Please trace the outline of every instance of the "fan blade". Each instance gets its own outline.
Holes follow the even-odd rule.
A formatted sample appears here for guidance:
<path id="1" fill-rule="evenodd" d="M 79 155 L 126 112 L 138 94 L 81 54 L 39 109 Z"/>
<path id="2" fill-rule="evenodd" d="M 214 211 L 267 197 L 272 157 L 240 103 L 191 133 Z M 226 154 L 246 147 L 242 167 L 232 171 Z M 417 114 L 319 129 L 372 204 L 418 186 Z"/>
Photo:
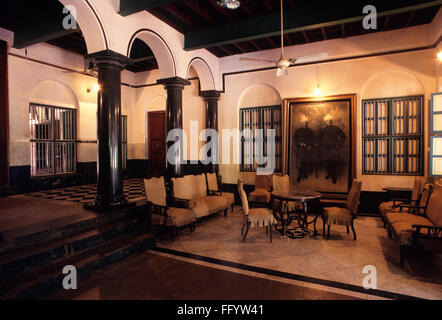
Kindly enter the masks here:
<path id="1" fill-rule="evenodd" d="M 288 68 L 278 68 L 277 71 L 277 77 L 285 76 L 288 75 Z"/>
<path id="2" fill-rule="evenodd" d="M 292 63 L 299 63 L 317 60 L 326 58 L 329 56 L 328 53 L 324 52 L 320 53 L 311 55 L 303 56 L 295 58 L 293 58 L 287 59 Z"/>
<path id="3" fill-rule="evenodd" d="M 274 60 L 259 59 L 253 58 L 248 58 L 244 57 L 239 59 L 241 61 L 256 61 L 261 62 L 276 63 L 276 61 Z"/>

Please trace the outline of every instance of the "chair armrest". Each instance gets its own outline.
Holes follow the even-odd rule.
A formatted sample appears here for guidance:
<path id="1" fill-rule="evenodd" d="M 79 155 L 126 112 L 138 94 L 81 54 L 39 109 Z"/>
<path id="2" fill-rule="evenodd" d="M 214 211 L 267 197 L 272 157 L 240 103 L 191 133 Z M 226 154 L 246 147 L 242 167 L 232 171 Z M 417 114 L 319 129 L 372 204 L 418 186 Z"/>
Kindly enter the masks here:
<path id="1" fill-rule="evenodd" d="M 164 224 L 167 224 L 167 220 L 168 216 L 167 211 L 167 207 L 154 204 L 151 202 L 147 202 L 147 204 L 152 215 L 153 214 L 157 214 L 163 216 L 164 216 Z"/>
<path id="2" fill-rule="evenodd" d="M 209 196 L 217 195 L 221 196 L 219 195 L 222 195 L 222 192 L 220 191 L 216 191 L 208 190 L 207 192 Z"/>
<path id="3" fill-rule="evenodd" d="M 442 232 L 442 225 L 432 225 L 434 226 L 427 225 L 423 225 L 415 224 L 411 226 L 416 230 L 413 230 L 413 236 L 416 237 L 434 238 L 438 238 L 442 239 L 440 236 Z M 420 231 L 423 229 L 427 231 L 425 234 Z"/>
<path id="4" fill-rule="evenodd" d="M 190 207 L 190 203 L 191 201 L 186 199 L 182 199 L 169 197 L 166 200 L 168 206 L 173 207 L 184 208 L 186 209 Z"/>

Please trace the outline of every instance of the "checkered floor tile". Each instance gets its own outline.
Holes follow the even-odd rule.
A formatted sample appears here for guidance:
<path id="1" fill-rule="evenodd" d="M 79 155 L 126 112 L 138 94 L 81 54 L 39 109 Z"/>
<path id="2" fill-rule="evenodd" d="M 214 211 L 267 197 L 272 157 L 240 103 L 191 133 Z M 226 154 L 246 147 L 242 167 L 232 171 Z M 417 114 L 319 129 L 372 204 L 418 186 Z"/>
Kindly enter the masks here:
<path id="1" fill-rule="evenodd" d="M 93 201 L 96 197 L 97 191 L 97 187 L 95 184 L 87 185 L 66 188 L 42 191 L 30 193 L 26 194 L 34 197 L 39 197 L 48 199 L 59 200 L 81 203 L 87 203 Z M 127 179 L 123 181 L 123 189 L 126 199 L 130 202 L 141 200 L 145 198 L 145 194 L 144 185 L 143 179 L 135 178 L 133 179 Z"/>

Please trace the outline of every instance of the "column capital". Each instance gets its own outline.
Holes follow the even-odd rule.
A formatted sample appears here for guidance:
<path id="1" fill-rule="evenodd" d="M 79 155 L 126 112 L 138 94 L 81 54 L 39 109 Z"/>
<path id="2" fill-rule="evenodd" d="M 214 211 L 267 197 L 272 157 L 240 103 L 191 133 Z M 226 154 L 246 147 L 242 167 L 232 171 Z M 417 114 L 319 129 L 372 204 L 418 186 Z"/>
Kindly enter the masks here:
<path id="1" fill-rule="evenodd" d="M 128 57 L 111 50 L 105 50 L 94 53 L 88 55 L 87 58 L 92 60 L 93 62 L 99 66 L 108 66 L 115 67 L 120 69 L 124 69 L 126 65 L 131 64 L 132 64 L 132 59 L 128 58 Z"/>
<path id="2" fill-rule="evenodd" d="M 184 86 L 192 84 L 188 80 L 178 77 L 172 77 L 170 78 L 166 78 L 157 80 L 157 84 L 161 84 L 165 86 L 163 87 L 177 87 L 184 88 Z"/>
<path id="3" fill-rule="evenodd" d="M 221 95 L 221 91 L 211 90 L 207 90 L 209 91 L 202 91 L 200 92 L 200 96 L 204 98 L 204 100 L 219 100 Z"/>

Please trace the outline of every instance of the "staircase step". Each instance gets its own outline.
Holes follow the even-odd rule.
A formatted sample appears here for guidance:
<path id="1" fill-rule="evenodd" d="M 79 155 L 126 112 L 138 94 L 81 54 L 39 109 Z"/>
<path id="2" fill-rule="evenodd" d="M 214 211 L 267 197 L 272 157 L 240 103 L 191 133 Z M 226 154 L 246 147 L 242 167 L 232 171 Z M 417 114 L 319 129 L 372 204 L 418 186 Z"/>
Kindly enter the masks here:
<path id="1" fill-rule="evenodd" d="M 8 252 L 27 247 L 45 243 L 89 231 L 104 225 L 119 221 L 123 219 L 134 218 L 140 217 L 146 209 L 146 206 L 140 205 L 140 206 L 129 208 L 103 214 L 90 218 L 52 228 L 49 228 L 43 231 L 32 233 L 12 239 L 4 239 L 4 241 L 0 243 L 0 255 Z"/>
<path id="2" fill-rule="evenodd" d="M 28 273 L 53 262 L 76 254 L 83 251 L 99 246 L 107 242 L 112 241 L 120 237 L 140 231 L 139 221 L 135 219 L 128 219 L 115 223 L 113 223 L 79 234 L 54 241 L 23 248 L 0 255 L 0 284 L 10 280 L 24 273 Z"/>
<path id="3" fill-rule="evenodd" d="M 14 280 L 4 284 L 0 288 L 0 299 L 41 299 L 47 296 L 53 292 L 62 289 L 62 282 L 65 276 L 62 272 L 65 265 L 72 265 L 76 267 L 78 279 L 83 278 L 100 269 L 102 269 L 123 259 L 133 254 L 142 252 L 151 248 L 154 246 L 154 236 L 151 234 L 138 233 L 123 237 L 101 245 L 92 249 L 77 253 L 73 255 L 52 263 L 34 271 L 29 273 L 23 274 Z"/>

